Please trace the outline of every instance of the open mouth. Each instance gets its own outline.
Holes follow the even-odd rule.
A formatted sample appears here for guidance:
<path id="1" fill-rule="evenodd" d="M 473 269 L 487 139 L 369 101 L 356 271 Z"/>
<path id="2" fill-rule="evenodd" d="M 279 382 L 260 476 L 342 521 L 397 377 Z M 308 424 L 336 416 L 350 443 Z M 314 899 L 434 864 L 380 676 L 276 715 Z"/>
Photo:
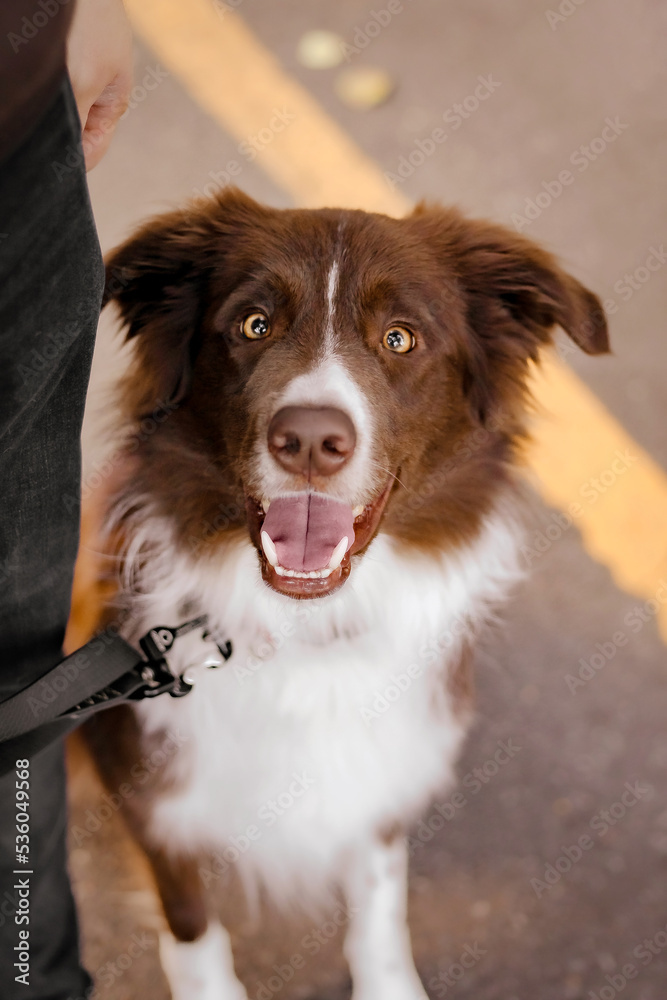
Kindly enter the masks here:
<path id="1" fill-rule="evenodd" d="M 248 496 L 246 502 L 247 519 L 251 538 L 259 552 L 263 579 L 273 589 L 282 594 L 298 599 L 314 598 L 330 594 L 343 584 L 351 572 L 351 556 L 368 546 L 377 529 L 394 481 L 392 476 L 378 497 L 363 507 L 354 508 L 323 493 L 303 492 L 284 495 L 264 504 Z"/>

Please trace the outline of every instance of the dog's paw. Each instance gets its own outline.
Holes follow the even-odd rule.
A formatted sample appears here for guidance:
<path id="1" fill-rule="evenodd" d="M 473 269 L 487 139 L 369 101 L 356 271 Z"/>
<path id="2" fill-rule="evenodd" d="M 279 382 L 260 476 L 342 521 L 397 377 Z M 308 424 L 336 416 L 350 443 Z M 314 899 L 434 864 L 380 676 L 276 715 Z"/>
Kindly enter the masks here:
<path id="1" fill-rule="evenodd" d="M 248 1000 L 246 990 L 235 975 L 229 936 L 226 930 L 218 923 L 211 923 L 202 938 L 190 943 L 177 941 L 169 931 L 160 935 L 160 955 L 162 966 L 169 984 L 173 1000 Z"/>

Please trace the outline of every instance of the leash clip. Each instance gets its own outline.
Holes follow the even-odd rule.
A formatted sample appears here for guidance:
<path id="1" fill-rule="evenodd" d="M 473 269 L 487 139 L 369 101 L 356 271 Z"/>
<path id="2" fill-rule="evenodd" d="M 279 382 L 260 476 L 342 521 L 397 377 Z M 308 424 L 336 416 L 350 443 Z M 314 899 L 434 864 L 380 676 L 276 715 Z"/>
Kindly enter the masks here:
<path id="1" fill-rule="evenodd" d="M 180 675 L 173 674 L 168 665 L 167 656 L 179 637 L 197 629 L 203 629 L 203 638 L 215 642 L 222 660 L 214 654 L 208 655 L 201 667 L 218 667 L 232 655 L 231 641 L 220 643 L 206 630 L 207 616 L 203 615 L 174 628 L 159 625 L 153 628 L 139 640 L 139 645 L 145 658 L 113 682 L 62 714 L 70 718 L 84 718 L 102 708 L 111 707 L 122 702 L 143 700 L 168 693 L 173 697 L 182 697 L 192 690 L 196 676 L 194 668 L 188 668 Z"/>
<path id="2" fill-rule="evenodd" d="M 146 663 L 139 669 L 144 685 L 131 696 L 135 700 L 154 697 L 167 692 L 173 697 L 182 697 L 191 691 L 194 684 L 194 676 L 190 668 L 180 675 L 174 675 L 169 669 L 165 655 L 172 649 L 177 638 L 199 628 L 205 628 L 208 616 L 204 615 L 178 626 L 175 630 L 166 626 L 156 626 L 139 640 L 139 644 L 147 659 Z M 228 660 L 232 654 L 232 643 L 228 640 L 222 644 L 215 643 L 224 661 Z M 217 658 L 208 657 L 204 666 L 212 668 L 222 665 Z M 204 640 L 212 638 L 209 632 L 204 629 L 202 636 Z"/>

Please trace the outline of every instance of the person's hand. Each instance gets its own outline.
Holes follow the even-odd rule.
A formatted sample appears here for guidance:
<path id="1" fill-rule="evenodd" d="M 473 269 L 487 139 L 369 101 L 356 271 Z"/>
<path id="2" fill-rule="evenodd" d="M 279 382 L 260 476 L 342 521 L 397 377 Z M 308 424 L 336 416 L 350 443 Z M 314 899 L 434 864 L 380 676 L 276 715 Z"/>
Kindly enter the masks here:
<path id="1" fill-rule="evenodd" d="M 106 152 L 118 121 L 128 105 L 132 83 L 132 32 L 121 0 L 78 0 L 68 39 L 67 64 L 82 126 L 82 141 L 87 171 L 96 166 Z"/>

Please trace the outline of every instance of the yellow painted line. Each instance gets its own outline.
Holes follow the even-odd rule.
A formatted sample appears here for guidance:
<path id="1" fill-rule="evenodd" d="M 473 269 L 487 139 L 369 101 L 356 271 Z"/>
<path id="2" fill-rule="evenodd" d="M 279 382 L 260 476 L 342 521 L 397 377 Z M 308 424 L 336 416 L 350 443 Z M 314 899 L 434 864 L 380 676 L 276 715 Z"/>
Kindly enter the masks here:
<path id="1" fill-rule="evenodd" d="M 237 13 L 226 12 L 223 18 L 210 0 L 126 0 L 126 6 L 137 32 L 198 103 L 222 128 L 240 142 L 268 127 L 277 110 L 295 117 L 262 148 L 256 163 L 302 207 L 336 206 L 358 208 L 399 216 L 411 209 L 408 200 L 388 186 L 378 166 L 366 156 L 245 26 Z M 589 554 L 608 567 L 619 587 L 644 600 L 655 599 L 662 579 L 667 580 L 667 476 L 645 451 L 640 448 L 579 379 L 556 358 L 548 358 L 534 385 L 543 416 L 535 422 L 530 462 L 545 501 L 566 511 L 573 502 L 582 509 L 575 520 Z M 663 636 L 667 639 L 667 602 L 657 610 Z M 621 472 L 617 452 L 630 454 L 625 472 Z"/>
<path id="2" fill-rule="evenodd" d="M 378 168 L 327 115 L 298 82 L 287 76 L 274 56 L 258 42 L 236 13 L 228 12 L 222 18 L 211 0 L 130 0 L 125 4 L 137 33 L 142 36 L 170 71 L 178 76 L 195 101 L 240 143 L 268 128 L 277 110 L 295 117 L 263 147 L 257 162 L 283 189 L 292 194 L 301 207 L 348 207 L 402 216 L 410 204 L 378 178 Z"/>
<path id="3" fill-rule="evenodd" d="M 549 356 L 533 376 L 533 391 L 542 412 L 533 429 L 533 445 L 529 454 L 531 468 L 537 476 L 539 489 L 548 503 L 567 511 L 571 504 L 576 504 L 573 521 L 580 527 L 587 551 L 599 562 L 608 566 L 617 584 L 629 593 L 662 603 L 658 616 L 663 636 L 667 639 L 667 477 L 662 469 L 634 440 L 591 391 L 570 369 Z"/>

